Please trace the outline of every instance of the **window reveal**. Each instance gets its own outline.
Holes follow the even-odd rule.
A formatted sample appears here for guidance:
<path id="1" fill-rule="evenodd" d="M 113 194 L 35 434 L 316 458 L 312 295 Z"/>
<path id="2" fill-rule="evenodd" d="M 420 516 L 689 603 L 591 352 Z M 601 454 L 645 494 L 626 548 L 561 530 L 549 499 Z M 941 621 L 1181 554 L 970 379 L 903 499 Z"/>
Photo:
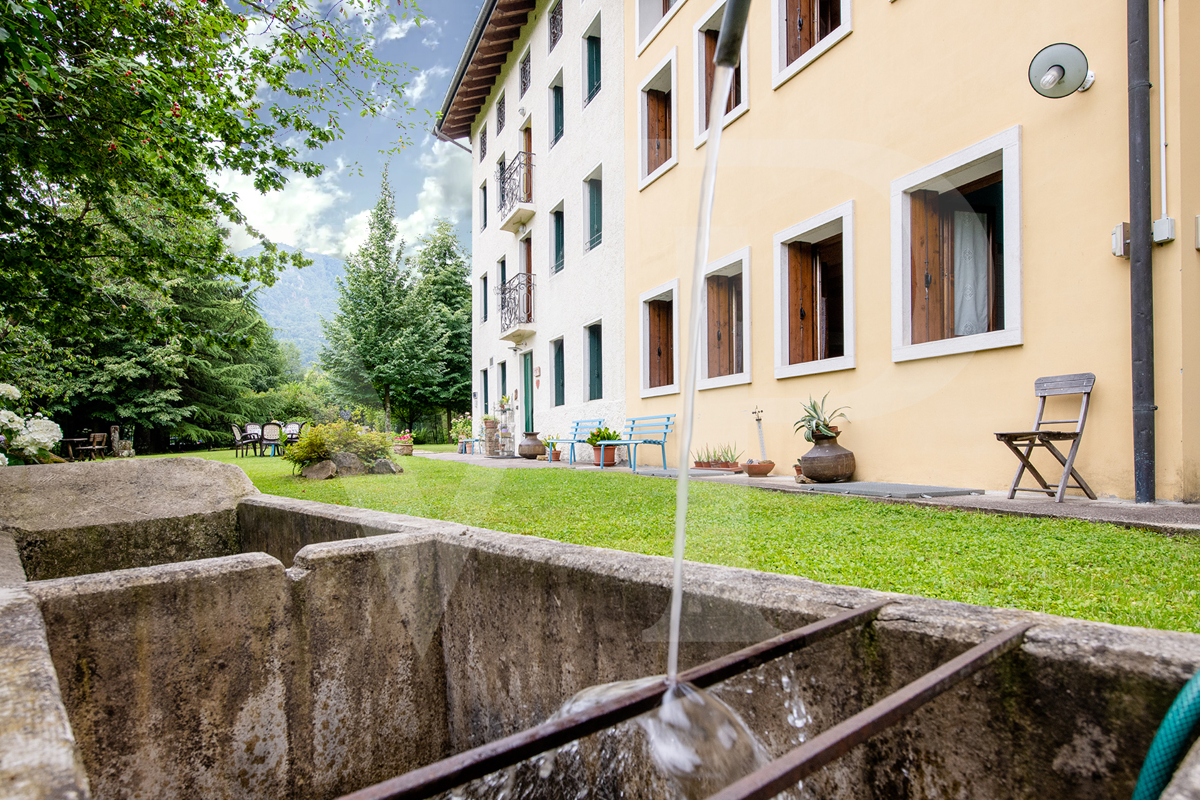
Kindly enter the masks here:
<path id="1" fill-rule="evenodd" d="M 841 0 L 785 0 L 785 21 L 786 63 L 789 65 L 841 25 Z"/>
<path id="2" fill-rule="evenodd" d="M 703 31 L 705 52 L 704 57 L 705 82 L 704 105 L 701 112 L 703 116 L 704 128 L 708 128 L 710 121 L 708 117 L 710 110 L 714 80 L 716 47 L 720 31 L 715 29 Z M 725 113 L 729 113 L 742 102 L 741 71 L 741 60 L 735 68 Z"/>
<path id="3" fill-rule="evenodd" d="M 674 383 L 673 360 L 673 304 L 671 300 L 658 299 L 647 301 L 648 323 L 648 355 L 649 367 L 648 384 L 650 388 L 668 386 Z"/>
<path id="4" fill-rule="evenodd" d="M 738 374 L 744 371 L 743 312 L 743 286 L 741 273 L 732 276 L 712 275 L 707 278 L 707 339 L 708 361 L 707 378 Z"/>
<path id="5" fill-rule="evenodd" d="M 841 233 L 816 243 L 796 242 L 788 243 L 788 257 L 789 365 L 843 356 L 845 352 L 844 321 L 844 291 Z"/>
<path id="6" fill-rule="evenodd" d="M 1003 242 L 998 232 L 1002 205 L 1002 174 L 998 172 L 951 191 L 918 190 L 910 193 L 911 285 L 911 344 L 920 343 L 1004 329 Z"/>
<path id="7" fill-rule="evenodd" d="M 671 92 L 648 89 L 645 91 L 647 111 L 647 174 L 652 173 L 670 159 L 672 146 L 671 135 Z"/>

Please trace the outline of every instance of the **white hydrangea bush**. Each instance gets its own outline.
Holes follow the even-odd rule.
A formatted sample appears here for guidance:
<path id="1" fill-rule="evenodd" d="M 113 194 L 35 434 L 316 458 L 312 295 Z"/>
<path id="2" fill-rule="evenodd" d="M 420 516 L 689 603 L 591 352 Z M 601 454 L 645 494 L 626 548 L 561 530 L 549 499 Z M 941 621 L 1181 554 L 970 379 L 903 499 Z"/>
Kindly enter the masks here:
<path id="1" fill-rule="evenodd" d="M 63 438 L 60 426 L 40 413 L 24 417 L 8 408 L 0 407 L 0 467 L 12 464 L 35 463 L 48 460 L 51 448 Z M 14 385 L 0 382 L 0 401 L 15 402 L 21 398 L 21 393 Z"/>

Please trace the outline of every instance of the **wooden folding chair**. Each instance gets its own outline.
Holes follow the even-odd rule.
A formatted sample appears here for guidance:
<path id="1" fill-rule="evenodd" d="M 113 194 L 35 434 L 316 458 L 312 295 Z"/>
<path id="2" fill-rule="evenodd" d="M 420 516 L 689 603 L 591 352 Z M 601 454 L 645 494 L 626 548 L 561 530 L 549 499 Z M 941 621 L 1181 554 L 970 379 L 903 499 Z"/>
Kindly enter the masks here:
<path id="1" fill-rule="evenodd" d="M 1013 499 L 1018 491 L 1045 493 L 1055 497 L 1055 502 L 1062 502 L 1067 488 L 1081 489 L 1090 499 L 1097 499 L 1095 494 L 1073 466 L 1083 433 L 1095 376 L 1090 372 L 1037 378 L 1035 382 L 1035 395 L 1040 399 L 1032 430 L 1016 432 L 997 432 L 996 437 L 1010 449 L 1020 462 L 1007 499 Z M 1043 420 L 1047 396 L 1081 394 L 1080 410 L 1077 419 L 1061 420 Z M 1063 468 L 1062 476 L 1057 484 L 1048 483 L 1029 459 L 1033 449 L 1039 447 L 1046 448 L 1058 461 Z M 1038 483 L 1040 488 L 1021 488 L 1020 482 L 1027 469 Z M 1053 443 L 1071 441 L 1070 450 L 1065 456 Z M 1057 425 L 1074 424 L 1074 430 L 1043 429 L 1044 425 Z M 1069 478 L 1074 478 L 1076 484 L 1068 484 Z"/>

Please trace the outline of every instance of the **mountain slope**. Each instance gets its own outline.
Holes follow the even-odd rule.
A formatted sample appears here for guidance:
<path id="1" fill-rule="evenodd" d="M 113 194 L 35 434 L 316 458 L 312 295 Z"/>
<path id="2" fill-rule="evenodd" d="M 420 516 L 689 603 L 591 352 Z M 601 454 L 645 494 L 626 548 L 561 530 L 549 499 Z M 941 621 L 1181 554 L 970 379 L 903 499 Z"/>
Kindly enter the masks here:
<path id="1" fill-rule="evenodd" d="M 302 361 L 306 367 L 318 361 L 320 349 L 325 341 L 320 319 L 331 319 L 337 311 L 337 291 L 336 280 L 344 274 L 345 262 L 330 256 L 304 251 L 303 255 L 314 263 L 300 270 L 290 266 L 278 276 L 274 286 L 261 288 L 258 293 L 259 307 L 268 324 L 277 329 L 277 338 L 282 341 L 291 341 L 300 348 Z M 236 253 L 240 257 L 251 257 L 261 252 L 262 246 L 256 245 Z M 295 253 L 297 248 L 280 244 L 280 249 Z"/>

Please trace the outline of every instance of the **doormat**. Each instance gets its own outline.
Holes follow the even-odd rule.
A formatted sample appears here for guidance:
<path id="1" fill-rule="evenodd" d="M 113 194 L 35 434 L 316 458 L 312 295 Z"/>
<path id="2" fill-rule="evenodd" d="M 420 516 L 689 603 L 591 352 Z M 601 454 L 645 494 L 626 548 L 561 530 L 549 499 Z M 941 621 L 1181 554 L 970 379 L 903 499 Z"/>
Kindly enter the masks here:
<path id="1" fill-rule="evenodd" d="M 846 483 L 798 484 L 797 489 L 802 492 L 872 497 L 911 499 L 974 495 L 983 495 L 985 490 L 977 489 L 895 483 L 869 482 L 844 482 Z"/>

